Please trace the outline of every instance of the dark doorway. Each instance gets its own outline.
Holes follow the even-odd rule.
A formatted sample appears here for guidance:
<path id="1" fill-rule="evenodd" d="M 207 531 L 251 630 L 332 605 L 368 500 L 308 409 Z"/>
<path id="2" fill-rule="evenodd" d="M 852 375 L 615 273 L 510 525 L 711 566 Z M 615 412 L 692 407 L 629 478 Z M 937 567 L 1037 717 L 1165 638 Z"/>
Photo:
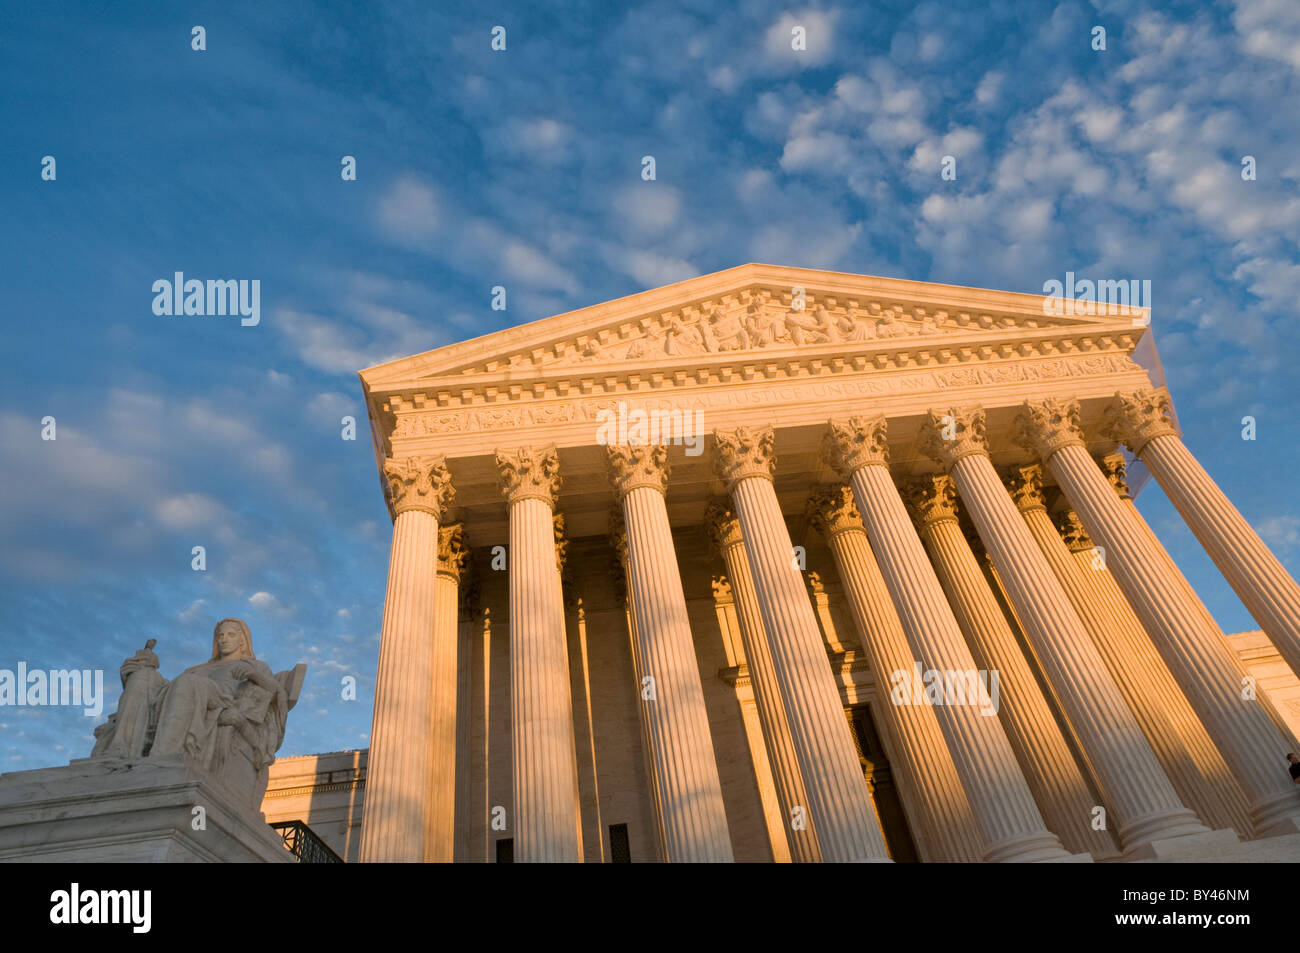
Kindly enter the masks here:
<path id="1" fill-rule="evenodd" d="M 853 705 L 845 712 L 850 723 L 865 779 L 872 794 L 877 813 L 891 858 L 896 862 L 917 862 L 918 858 L 904 811 L 892 775 L 890 766 L 881 743 L 868 704 Z"/>

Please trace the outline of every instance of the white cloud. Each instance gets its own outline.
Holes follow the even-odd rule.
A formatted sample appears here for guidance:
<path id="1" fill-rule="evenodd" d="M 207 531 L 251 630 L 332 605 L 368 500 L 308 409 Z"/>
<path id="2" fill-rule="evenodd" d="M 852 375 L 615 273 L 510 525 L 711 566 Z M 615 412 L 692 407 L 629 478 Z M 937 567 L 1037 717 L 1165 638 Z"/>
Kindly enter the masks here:
<path id="1" fill-rule="evenodd" d="M 1265 518 L 1256 525 L 1256 529 L 1261 538 L 1278 555 L 1284 557 L 1291 555 L 1300 545 L 1300 518 L 1292 515 L 1279 514 Z"/>
<path id="2" fill-rule="evenodd" d="M 224 508 L 212 498 L 200 493 L 190 493 L 165 498 L 159 501 L 155 508 L 155 513 L 161 523 L 169 529 L 178 530 L 191 530 L 208 527 L 224 522 L 226 518 Z"/>
<path id="3" fill-rule="evenodd" d="M 1002 84 L 1005 78 L 1004 74 L 998 70 L 989 70 L 981 79 L 975 90 L 975 101 L 982 106 L 990 106 L 996 103 L 1000 96 Z"/>
<path id="4" fill-rule="evenodd" d="M 265 591 L 257 591 L 249 597 L 248 602 L 252 607 L 262 612 L 279 617 L 283 617 L 292 614 L 292 610 L 284 607 L 275 596 Z"/>
<path id="5" fill-rule="evenodd" d="M 178 613 L 177 618 L 182 624 L 189 625 L 195 624 L 207 615 L 207 600 L 201 598 L 195 600 L 185 609 Z"/>
<path id="6" fill-rule="evenodd" d="M 842 137 L 832 132 L 821 132 L 813 135 L 801 135 L 787 141 L 780 160 L 782 169 L 788 172 L 814 171 L 823 172 L 834 172 L 850 160 L 849 142 Z"/>
<path id="7" fill-rule="evenodd" d="M 342 416 L 350 414 L 356 416 L 362 412 L 359 401 L 337 392 L 317 393 L 307 404 L 307 411 L 313 417 L 318 418 L 331 425 L 336 425 Z"/>
<path id="8" fill-rule="evenodd" d="M 378 219 L 381 226 L 390 237 L 405 240 L 419 240 L 426 239 L 436 233 L 439 221 L 438 204 L 432 188 L 411 177 L 402 177 L 393 183 L 380 199 L 378 206 Z"/>
<path id="9" fill-rule="evenodd" d="M 1234 27 L 1242 37 L 1242 46 L 1248 53 L 1284 62 L 1300 73 L 1300 5 L 1293 0 L 1239 0 L 1232 17 Z"/>
<path id="10" fill-rule="evenodd" d="M 830 60 L 833 56 L 837 22 L 840 15 L 838 10 L 826 11 L 807 9 L 802 11 L 785 14 L 767 30 L 764 40 L 764 50 L 770 62 L 786 67 L 803 68 L 819 66 Z M 795 29 L 802 28 L 805 50 L 794 50 Z"/>
<path id="11" fill-rule="evenodd" d="M 610 247 L 606 251 L 606 258 L 615 267 L 645 287 L 650 288 L 681 281 L 699 274 L 699 270 L 687 260 L 668 257 L 644 250 Z"/>
<path id="12" fill-rule="evenodd" d="M 613 198 L 613 209 L 639 232 L 654 235 L 660 234 L 679 220 L 681 204 L 680 193 L 676 188 L 656 182 L 641 182 L 618 191 Z"/>

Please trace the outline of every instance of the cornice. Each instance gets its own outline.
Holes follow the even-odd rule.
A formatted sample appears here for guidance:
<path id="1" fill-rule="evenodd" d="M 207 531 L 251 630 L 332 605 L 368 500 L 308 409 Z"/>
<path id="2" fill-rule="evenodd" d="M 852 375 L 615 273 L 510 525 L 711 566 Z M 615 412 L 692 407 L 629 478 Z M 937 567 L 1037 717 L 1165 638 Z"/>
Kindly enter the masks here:
<path id="1" fill-rule="evenodd" d="M 1044 296 L 925 282 L 762 264 L 748 264 L 567 312 L 372 367 L 359 372 L 368 390 L 394 390 L 394 381 L 463 373 L 477 364 L 499 381 L 513 351 L 562 350 L 562 354 L 584 350 L 584 341 L 601 343 L 601 337 L 628 339 L 627 325 L 646 330 L 644 324 L 681 309 L 718 307 L 726 299 L 740 300 L 747 294 L 768 294 L 776 304 L 789 304 L 795 289 L 803 289 L 806 302 L 849 303 L 861 309 L 888 309 L 960 328 L 991 330 L 1010 328 L 1101 328 L 1134 330 L 1134 320 L 1092 316 L 1048 315 Z M 492 372 L 486 369 L 490 360 L 499 364 Z"/>

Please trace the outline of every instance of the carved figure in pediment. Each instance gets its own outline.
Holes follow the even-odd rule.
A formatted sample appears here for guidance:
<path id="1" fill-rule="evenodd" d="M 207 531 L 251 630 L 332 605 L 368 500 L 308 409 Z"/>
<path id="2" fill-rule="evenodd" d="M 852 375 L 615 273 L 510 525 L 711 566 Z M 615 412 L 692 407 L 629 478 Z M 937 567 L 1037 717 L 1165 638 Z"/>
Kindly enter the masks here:
<path id="1" fill-rule="evenodd" d="M 765 302 L 762 298 L 756 298 L 747 305 L 745 322 L 752 345 L 757 348 L 761 348 L 776 342 L 784 329 L 777 321 L 775 317 L 768 313 Z"/>
<path id="2" fill-rule="evenodd" d="M 698 318 L 688 318 L 679 314 L 675 314 L 670 317 L 668 326 L 665 330 L 663 340 L 664 353 L 668 355 L 697 355 L 706 352 L 705 342 L 698 325 Z"/>
<path id="3" fill-rule="evenodd" d="M 729 315 L 724 314 L 720 308 L 714 308 L 710 313 L 707 321 L 701 325 L 705 335 L 705 342 L 710 351 L 748 350 L 752 345 L 749 331 L 740 314 L 735 312 Z"/>
<path id="4" fill-rule="evenodd" d="M 856 308 L 850 307 L 845 314 L 837 318 L 835 322 L 836 332 L 840 341 L 854 343 L 874 339 L 876 330 L 874 322 L 861 316 L 857 313 Z"/>
<path id="5" fill-rule="evenodd" d="M 911 326 L 897 318 L 891 310 L 885 310 L 876 321 L 875 335 L 879 338 L 895 338 L 905 336 L 913 332 Z"/>
<path id="6" fill-rule="evenodd" d="M 785 314 L 785 325 L 792 341 L 797 345 L 834 342 L 835 325 L 824 306 L 817 305 L 811 315 L 792 309 Z"/>

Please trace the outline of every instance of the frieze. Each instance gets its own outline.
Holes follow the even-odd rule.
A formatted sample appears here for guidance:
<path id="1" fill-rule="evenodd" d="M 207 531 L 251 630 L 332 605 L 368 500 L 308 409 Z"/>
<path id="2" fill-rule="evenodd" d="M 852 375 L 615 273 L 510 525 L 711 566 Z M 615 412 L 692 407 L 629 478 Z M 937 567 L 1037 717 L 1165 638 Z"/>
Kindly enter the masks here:
<path id="1" fill-rule="evenodd" d="M 643 397 L 630 392 L 620 396 L 623 401 L 638 408 L 689 409 L 717 409 L 788 403 L 792 401 L 866 397 L 985 385 L 1086 377 L 1137 370 L 1137 366 L 1126 354 L 1114 353 L 1021 363 L 949 368 L 918 368 L 909 373 L 857 379 L 768 381 L 766 387 L 708 390 L 688 385 L 682 399 L 676 400 L 665 396 Z M 410 410 L 399 413 L 392 437 L 401 438 L 595 421 L 600 411 L 617 411 L 618 399 L 589 399 L 556 403 L 520 404 L 449 411 Z"/>

